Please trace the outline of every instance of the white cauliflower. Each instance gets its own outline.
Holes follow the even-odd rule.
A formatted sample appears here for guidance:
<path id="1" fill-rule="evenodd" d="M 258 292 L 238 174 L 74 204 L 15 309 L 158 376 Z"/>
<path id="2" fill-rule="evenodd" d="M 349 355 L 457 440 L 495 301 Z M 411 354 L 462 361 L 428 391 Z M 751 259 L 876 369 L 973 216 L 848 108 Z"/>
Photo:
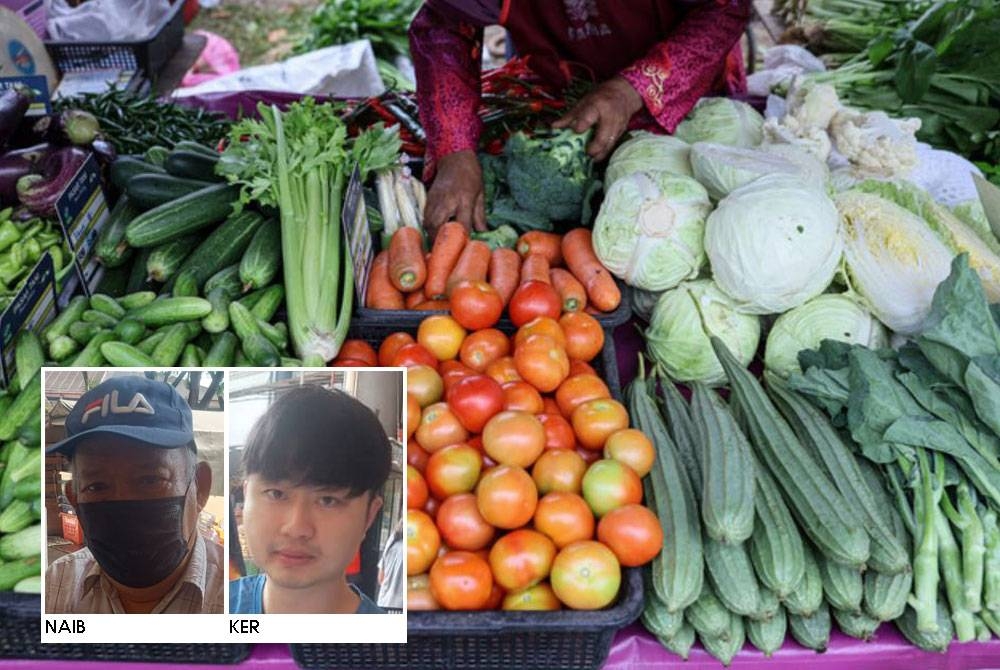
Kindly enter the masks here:
<path id="1" fill-rule="evenodd" d="M 796 78 L 787 97 L 787 106 L 784 114 L 780 119 L 768 118 L 763 128 L 764 145 L 790 144 L 805 150 L 822 161 L 826 161 L 830 155 L 831 143 L 827 130 L 831 120 L 841 107 L 835 88 L 825 84 L 811 85 L 800 85 Z"/>
<path id="2" fill-rule="evenodd" d="M 843 108 L 834 115 L 829 127 L 830 138 L 836 151 L 848 161 L 853 171 L 863 177 L 888 178 L 905 178 L 918 163 L 915 134 L 922 124 L 918 118 L 893 119 L 881 111 L 863 113 L 849 108 Z"/>
<path id="3" fill-rule="evenodd" d="M 775 118 L 768 118 L 763 125 L 763 146 L 786 144 L 796 146 L 808 152 L 824 162 L 828 159 L 832 146 L 830 139 L 825 128 L 821 128 L 809 126 L 803 127 L 794 116 L 788 115 L 779 120 Z"/>
<path id="4" fill-rule="evenodd" d="M 835 88 L 828 84 L 817 84 L 810 86 L 796 86 L 789 94 L 789 115 L 793 117 L 801 127 L 827 129 L 835 114 L 843 108 L 840 101 Z"/>

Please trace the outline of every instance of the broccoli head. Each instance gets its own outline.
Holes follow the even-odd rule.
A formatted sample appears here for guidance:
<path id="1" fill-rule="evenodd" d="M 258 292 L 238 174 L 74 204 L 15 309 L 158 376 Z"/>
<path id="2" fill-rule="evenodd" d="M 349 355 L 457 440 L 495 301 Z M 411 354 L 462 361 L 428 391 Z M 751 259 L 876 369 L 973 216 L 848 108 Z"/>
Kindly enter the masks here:
<path id="1" fill-rule="evenodd" d="M 506 143 L 505 152 L 507 159 L 507 183 L 511 194 L 520 209 L 542 216 L 552 221 L 581 221 L 586 196 L 591 192 L 592 176 L 592 162 L 585 149 L 590 133 L 578 134 L 568 130 L 555 131 L 537 131 L 532 137 L 520 132 L 512 135 Z"/>

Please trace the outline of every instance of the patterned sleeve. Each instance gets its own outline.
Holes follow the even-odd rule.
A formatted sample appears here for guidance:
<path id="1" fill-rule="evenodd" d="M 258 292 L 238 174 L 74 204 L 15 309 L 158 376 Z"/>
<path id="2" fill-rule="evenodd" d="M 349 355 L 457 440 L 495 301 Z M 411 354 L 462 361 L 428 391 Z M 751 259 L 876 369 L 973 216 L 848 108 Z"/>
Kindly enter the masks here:
<path id="1" fill-rule="evenodd" d="M 482 27 L 462 22 L 438 12 L 425 4 L 415 17 L 409 30 L 410 48 L 417 81 L 417 96 L 420 118 L 427 137 L 425 180 L 432 178 L 437 160 L 446 155 L 464 150 L 476 150 L 483 126 L 478 115 L 481 93 L 481 54 L 483 34 Z"/>
<path id="2" fill-rule="evenodd" d="M 667 39 L 658 43 L 642 58 L 623 70 L 621 74 L 640 94 L 647 109 L 660 126 L 671 133 L 699 99 L 711 91 L 716 82 L 722 78 L 730 92 L 743 87 L 742 62 L 738 42 L 749 21 L 751 9 L 751 0 L 708 0 L 689 11 Z"/>

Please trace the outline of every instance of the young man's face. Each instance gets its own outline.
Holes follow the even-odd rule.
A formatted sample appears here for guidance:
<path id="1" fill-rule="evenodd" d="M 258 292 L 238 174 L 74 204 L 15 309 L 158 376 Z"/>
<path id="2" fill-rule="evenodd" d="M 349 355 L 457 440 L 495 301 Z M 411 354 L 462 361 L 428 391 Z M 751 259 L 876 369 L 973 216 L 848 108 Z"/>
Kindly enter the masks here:
<path id="1" fill-rule="evenodd" d="M 292 485 L 286 481 L 271 482 L 254 473 L 245 482 L 244 521 L 248 545 L 254 561 L 273 583 L 284 588 L 320 588 L 343 580 L 345 571 L 358 550 L 366 532 L 381 507 L 382 499 L 367 492 L 351 499 L 344 490 Z"/>

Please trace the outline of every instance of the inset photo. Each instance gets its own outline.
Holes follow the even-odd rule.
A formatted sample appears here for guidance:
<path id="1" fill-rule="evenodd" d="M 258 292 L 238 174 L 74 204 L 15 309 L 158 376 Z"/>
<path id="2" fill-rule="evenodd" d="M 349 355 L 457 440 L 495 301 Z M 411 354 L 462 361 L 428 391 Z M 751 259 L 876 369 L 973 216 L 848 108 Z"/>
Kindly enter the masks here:
<path id="1" fill-rule="evenodd" d="M 405 566 L 403 515 L 405 497 L 403 439 L 404 372 L 396 370 L 352 369 L 231 371 L 228 391 L 231 516 L 230 521 L 230 572 L 236 576 L 230 584 L 229 609 L 230 614 L 370 614 L 403 612 Z"/>
<path id="2" fill-rule="evenodd" d="M 224 551 L 225 492 L 224 371 L 180 370 L 138 372 L 113 369 L 70 370 L 46 367 L 43 371 L 45 468 L 46 564 L 43 592 L 47 614 L 90 614 L 223 613 L 226 573 Z"/>

